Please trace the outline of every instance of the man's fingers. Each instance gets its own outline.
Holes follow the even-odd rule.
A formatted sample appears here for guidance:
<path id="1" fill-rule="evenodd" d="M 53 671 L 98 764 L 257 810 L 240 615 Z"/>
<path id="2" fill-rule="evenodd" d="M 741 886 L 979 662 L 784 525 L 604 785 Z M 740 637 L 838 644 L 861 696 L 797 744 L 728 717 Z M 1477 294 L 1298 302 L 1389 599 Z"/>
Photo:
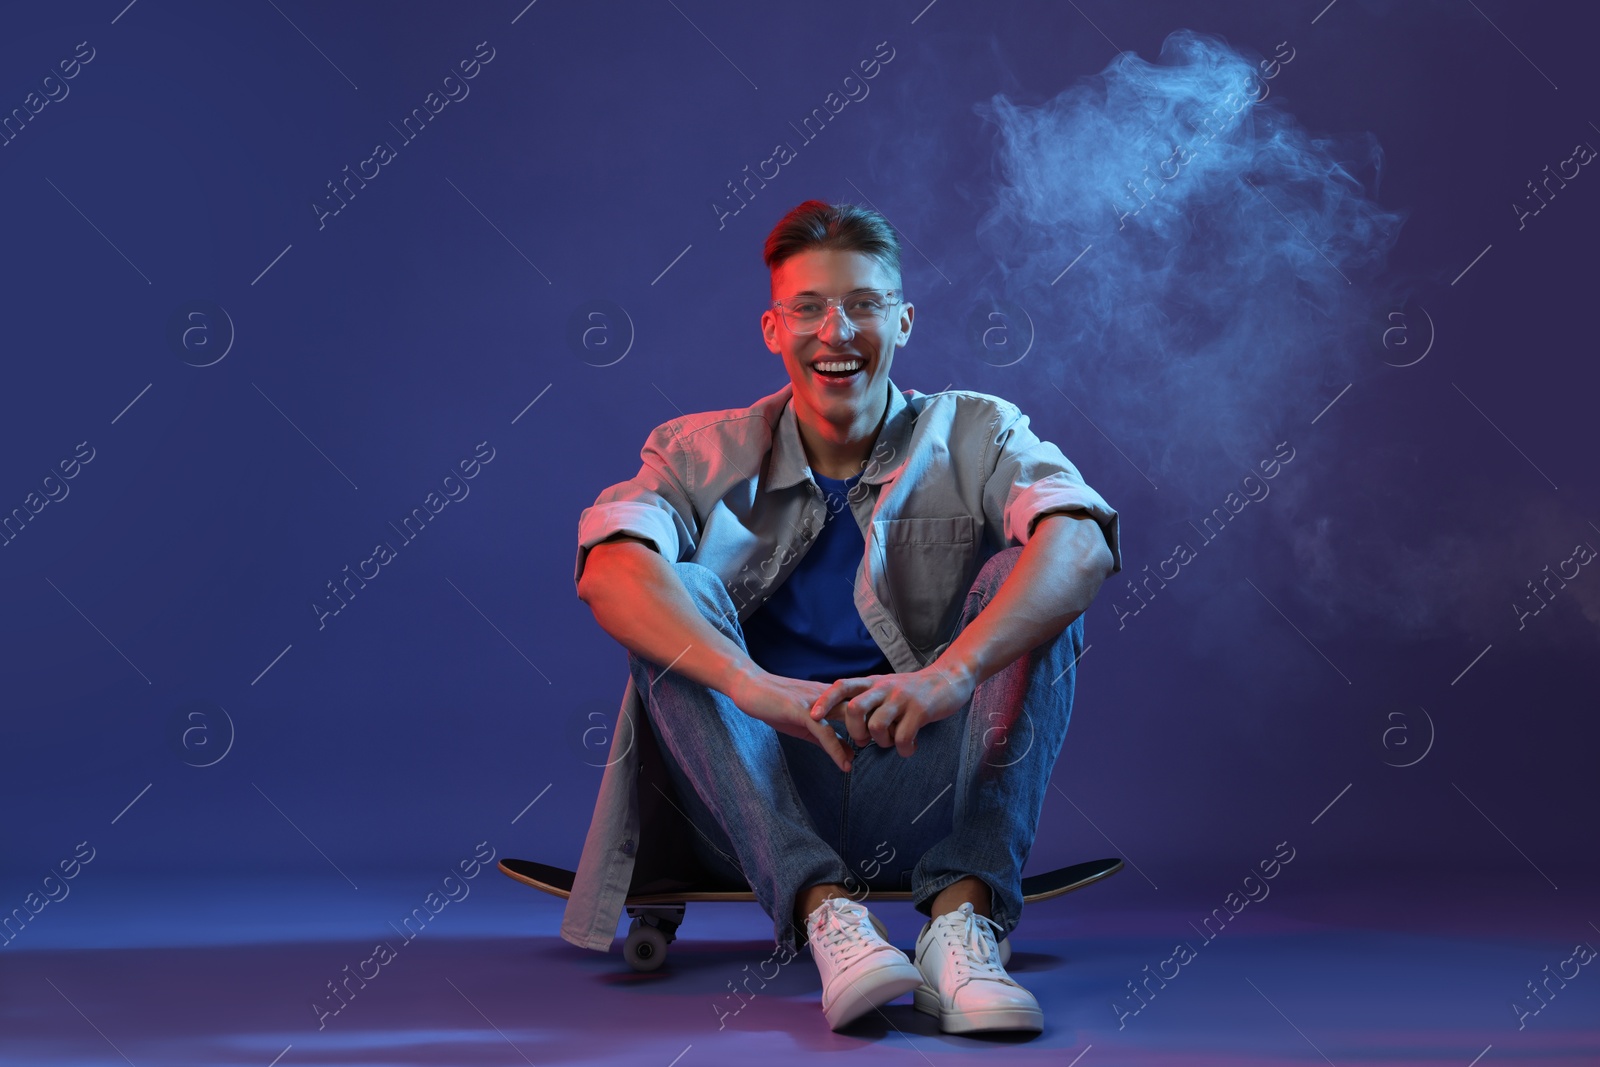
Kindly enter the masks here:
<path id="1" fill-rule="evenodd" d="M 810 713 L 813 720 L 833 719 L 837 720 L 844 717 L 844 712 L 837 707 L 844 701 L 870 688 L 873 683 L 870 679 L 839 679 L 830 685 L 812 706 Z"/>
<path id="2" fill-rule="evenodd" d="M 849 735 L 857 745 L 866 745 L 877 736 L 872 731 L 870 716 L 887 701 L 889 691 L 885 688 L 863 693 L 844 704 L 844 717 Z"/>
<path id="3" fill-rule="evenodd" d="M 827 711 L 831 709 L 835 699 L 833 695 L 836 691 L 837 683 L 833 683 L 826 688 L 816 699 L 808 709 L 808 716 L 815 721 L 820 721 L 827 718 Z"/>
<path id="4" fill-rule="evenodd" d="M 867 724 L 871 739 L 883 749 L 893 746 L 893 730 L 903 711 L 901 707 L 881 704 L 871 711 Z"/>
<path id="5" fill-rule="evenodd" d="M 832 728 L 825 723 L 811 722 L 809 728 L 815 741 L 834 761 L 842 772 L 848 773 L 850 769 L 851 754 Z"/>
<path id="6" fill-rule="evenodd" d="M 924 721 L 921 715 L 913 711 L 900 716 L 894 725 L 894 742 L 897 753 L 904 758 L 912 757 L 916 749 L 916 735 Z"/>

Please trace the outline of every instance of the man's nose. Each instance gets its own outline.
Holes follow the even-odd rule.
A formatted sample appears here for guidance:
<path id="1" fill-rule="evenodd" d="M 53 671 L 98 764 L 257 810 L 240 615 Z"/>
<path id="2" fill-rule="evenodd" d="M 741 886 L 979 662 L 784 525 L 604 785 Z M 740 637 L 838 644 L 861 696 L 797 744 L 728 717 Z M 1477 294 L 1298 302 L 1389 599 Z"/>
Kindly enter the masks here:
<path id="1" fill-rule="evenodd" d="M 846 343 L 858 332 L 852 321 L 837 306 L 829 306 L 826 310 L 823 321 L 817 332 L 819 339 L 830 345 L 836 346 Z"/>

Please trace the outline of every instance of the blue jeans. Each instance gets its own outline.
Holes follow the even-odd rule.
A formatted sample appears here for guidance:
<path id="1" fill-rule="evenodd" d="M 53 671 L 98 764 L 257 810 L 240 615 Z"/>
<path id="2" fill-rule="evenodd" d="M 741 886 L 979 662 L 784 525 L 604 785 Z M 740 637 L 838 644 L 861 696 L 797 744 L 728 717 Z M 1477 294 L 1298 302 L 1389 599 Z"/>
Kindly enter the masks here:
<path id="1" fill-rule="evenodd" d="M 792 951 L 805 932 L 793 923 L 794 904 L 802 889 L 824 883 L 840 884 L 858 901 L 878 890 L 911 890 L 916 908 L 927 916 L 937 893 L 969 874 L 984 881 L 992 893 L 992 918 L 1009 934 L 1022 916 L 1021 873 L 1032 845 L 1049 780 L 1068 727 L 1079 655 L 1085 646 L 1082 615 L 1060 633 L 977 685 L 972 699 L 953 716 L 922 727 L 910 759 L 871 743 L 855 752 L 850 773 L 842 773 L 817 744 L 783 734 L 742 712 L 727 696 L 630 653 L 628 660 L 684 814 L 694 829 L 697 857 L 714 877 L 748 884 L 775 924 L 775 940 Z M 704 617 L 743 649 L 746 645 L 732 600 L 715 572 L 695 562 L 676 562 L 673 567 Z M 986 560 L 967 594 L 957 634 L 990 602 L 1023 550 L 1013 545 Z M 852 743 L 842 721 L 833 726 L 849 747 Z"/>

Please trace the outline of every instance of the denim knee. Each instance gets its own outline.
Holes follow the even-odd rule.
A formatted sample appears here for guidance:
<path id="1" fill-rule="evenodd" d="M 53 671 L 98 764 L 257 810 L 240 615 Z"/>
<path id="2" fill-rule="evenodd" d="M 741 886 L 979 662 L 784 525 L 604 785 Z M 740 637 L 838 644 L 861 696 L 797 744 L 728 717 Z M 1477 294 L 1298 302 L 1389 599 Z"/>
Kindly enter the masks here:
<path id="1" fill-rule="evenodd" d="M 719 576 L 710 567 L 690 561 L 680 561 L 673 564 L 675 572 L 686 590 L 691 601 L 704 619 L 743 650 L 748 650 L 733 601 Z M 628 651 L 629 668 L 642 695 L 650 693 L 653 689 L 645 663 L 636 653 Z"/>
<path id="2" fill-rule="evenodd" d="M 969 589 L 964 606 L 963 615 L 969 616 L 976 615 L 995 595 L 1021 556 L 1023 546 L 1011 546 L 991 556 L 980 568 Z"/>
<path id="3" fill-rule="evenodd" d="M 980 569 L 973 583 L 973 589 L 981 589 L 991 596 L 996 592 L 1019 560 L 1023 551 L 1023 546 L 1017 545 L 1005 548 L 988 559 Z"/>
<path id="4" fill-rule="evenodd" d="M 690 561 L 682 561 L 673 563 L 675 572 L 702 616 L 743 648 L 744 640 L 737 609 L 726 587 L 716 572 L 704 565 Z"/>

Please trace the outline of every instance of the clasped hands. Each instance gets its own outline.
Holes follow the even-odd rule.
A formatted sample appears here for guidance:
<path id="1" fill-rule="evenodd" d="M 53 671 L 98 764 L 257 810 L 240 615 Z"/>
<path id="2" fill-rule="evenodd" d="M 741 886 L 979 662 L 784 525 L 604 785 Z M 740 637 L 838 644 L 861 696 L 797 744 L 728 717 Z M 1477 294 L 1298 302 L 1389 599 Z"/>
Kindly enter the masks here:
<path id="1" fill-rule="evenodd" d="M 915 736 L 923 726 L 952 716 L 971 700 L 977 684 L 971 672 L 933 664 L 917 671 L 842 678 L 830 684 L 760 673 L 728 694 L 742 711 L 782 732 L 820 745 L 844 772 L 850 769 L 852 755 L 827 721 L 842 721 L 857 748 L 874 743 L 908 758 L 916 752 Z"/>

